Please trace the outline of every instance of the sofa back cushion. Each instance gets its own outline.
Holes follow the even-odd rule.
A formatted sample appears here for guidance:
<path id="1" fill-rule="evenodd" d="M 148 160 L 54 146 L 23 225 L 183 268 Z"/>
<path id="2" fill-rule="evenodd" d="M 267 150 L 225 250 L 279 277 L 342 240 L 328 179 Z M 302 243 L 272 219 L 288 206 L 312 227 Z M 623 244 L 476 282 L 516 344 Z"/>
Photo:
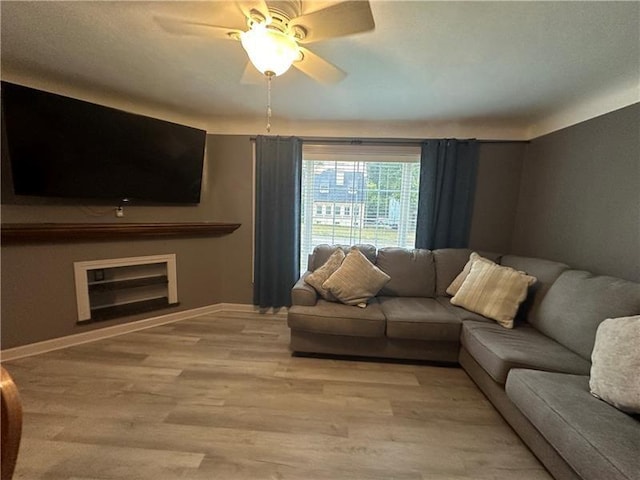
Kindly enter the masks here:
<path id="1" fill-rule="evenodd" d="M 435 292 L 435 265 L 432 251 L 421 249 L 408 249 L 393 247 L 386 247 L 378 250 L 377 261 L 377 267 L 390 276 L 390 280 L 383 288 L 380 294 L 386 296 L 411 297 L 433 297 Z"/>
<path id="2" fill-rule="evenodd" d="M 325 263 L 337 248 L 341 248 L 344 252 L 346 256 L 352 246 L 342 245 L 336 245 L 320 244 L 315 247 L 310 257 L 308 264 L 308 271 L 314 271 L 325 264 Z M 374 245 L 366 244 L 359 244 L 355 245 L 365 256 L 371 263 L 376 264 L 376 248 Z"/>
<path id="3" fill-rule="evenodd" d="M 542 259 L 512 255 L 504 255 L 501 260 L 501 265 L 509 267 L 537 278 L 537 282 L 529 288 L 529 293 L 527 299 L 521 306 L 518 313 L 517 320 L 527 321 L 534 326 L 537 326 L 540 320 L 538 315 L 539 305 L 551 286 L 564 271 L 569 269 L 568 265 L 561 263 Z"/>
<path id="4" fill-rule="evenodd" d="M 436 296 L 443 296 L 447 295 L 446 290 L 452 282 L 464 268 L 473 250 L 467 249 L 438 249 L 433 251 L 436 273 Z M 502 254 L 478 251 L 480 255 L 498 264 Z"/>
<path id="5" fill-rule="evenodd" d="M 590 360 L 595 340 L 596 331 L 600 323 L 607 318 L 625 317 L 640 314 L 640 284 L 608 276 L 597 276 L 589 272 L 576 270 L 567 270 L 561 274 L 548 291 L 540 303 L 537 313 L 536 328 L 586 359 Z"/>

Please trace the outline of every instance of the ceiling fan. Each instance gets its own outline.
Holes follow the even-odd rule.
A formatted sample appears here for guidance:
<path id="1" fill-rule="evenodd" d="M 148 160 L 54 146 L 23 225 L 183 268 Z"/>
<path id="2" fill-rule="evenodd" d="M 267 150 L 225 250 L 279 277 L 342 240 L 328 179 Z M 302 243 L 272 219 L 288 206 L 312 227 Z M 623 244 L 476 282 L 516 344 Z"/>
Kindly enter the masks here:
<path id="1" fill-rule="evenodd" d="M 261 73 L 270 78 L 286 72 L 291 65 L 316 81 L 327 84 L 341 81 L 347 74 L 342 70 L 303 46 L 326 39 L 345 36 L 372 30 L 375 25 L 369 2 L 365 0 L 345 1 L 314 10 L 314 2 L 299 0 L 269 1 L 260 0 L 240 0 L 233 2 L 223 2 L 215 3 L 221 17 L 228 26 L 223 26 L 171 17 L 159 16 L 154 17 L 157 24 L 166 31 L 176 34 L 197 35 L 221 39 L 239 40 L 250 58 L 243 77 L 243 83 L 251 83 L 251 77 L 255 74 L 252 65 Z"/>

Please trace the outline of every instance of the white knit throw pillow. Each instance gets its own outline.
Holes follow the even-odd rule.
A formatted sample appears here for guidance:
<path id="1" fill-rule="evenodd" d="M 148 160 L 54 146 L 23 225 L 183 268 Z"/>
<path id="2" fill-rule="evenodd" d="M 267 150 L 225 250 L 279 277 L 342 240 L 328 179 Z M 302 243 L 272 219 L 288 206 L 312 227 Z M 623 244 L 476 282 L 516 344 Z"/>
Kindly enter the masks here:
<path id="1" fill-rule="evenodd" d="M 591 357 L 592 361 L 590 381 L 590 389 L 592 394 L 621 410 L 630 413 L 640 414 L 640 315 L 607 319 L 600 324 L 597 330 L 594 347 Z"/>

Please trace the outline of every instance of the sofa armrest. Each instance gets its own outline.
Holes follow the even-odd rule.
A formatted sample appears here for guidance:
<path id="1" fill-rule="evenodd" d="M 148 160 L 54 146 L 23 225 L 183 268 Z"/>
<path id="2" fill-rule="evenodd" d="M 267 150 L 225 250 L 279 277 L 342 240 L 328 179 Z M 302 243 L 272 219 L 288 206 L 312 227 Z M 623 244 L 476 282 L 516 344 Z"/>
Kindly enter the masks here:
<path id="1" fill-rule="evenodd" d="M 300 278 L 293 287 L 291 295 L 292 305 L 308 306 L 312 306 L 316 305 L 318 297 L 316 290 L 305 282 L 305 277 L 311 273 L 307 270 Z"/>

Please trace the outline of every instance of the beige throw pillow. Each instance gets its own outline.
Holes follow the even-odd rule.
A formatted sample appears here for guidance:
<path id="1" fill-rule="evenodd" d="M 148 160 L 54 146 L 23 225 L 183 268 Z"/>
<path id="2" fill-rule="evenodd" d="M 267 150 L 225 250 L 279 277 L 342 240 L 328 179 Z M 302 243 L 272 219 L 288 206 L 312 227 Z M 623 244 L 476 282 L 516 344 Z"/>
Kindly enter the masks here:
<path id="1" fill-rule="evenodd" d="M 365 308 L 367 300 L 375 296 L 378 292 L 391 278 L 374 265 L 356 248 L 352 248 L 347 255 L 341 265 L 323 284 L 323 288 L 328 289 L 338 300 L 348 305 L 357 305 Z"/>
<path id="2" fill-rule="evenodd" d="M 446 289 L 446 293 L 452 296 L 455 296 L 464 281 L 468 275 L 470 271 L 472 265 L 474 261 L 480 261 L 492 264 L 496 263 L 486 258 L 481 256 L 475 252 L 472 252 L 467 263 L 466 264 L 463 269 Z"/>
<path id="3" fill-rule="evenodd" d="M 625 317 L 604 320 L 598 327 L 591 358 L 592 362 L 590 378 L 590 389 L 592 394 L 621 410 L 630 413 L 640 414 L 640 315 Z"/>
<path id="4" fill-rule="evenodd" d="M 336 301 L 336 297 L 332 295 L 330 291 L 323 287 L 324 282 L 340 267 L 345 257 L 345 253 L 341 248 L 337 248 L 329 257 L 325 263 L 320 267 L 305 277 L 305 282 L 313 287 L 321 297 L 329 301 Z"/>
<path id="5" fill-rule="evenodd" d="M 456 294 L 451 300 L 453 304 L 495 320 L 505 328 L 513 328 L 513 321 L 519 306 L 526 298 L 529 286 L 536 282 L 536 278 L 510 268 L 475 260 L 472 264 L 469 274 Z"/>

